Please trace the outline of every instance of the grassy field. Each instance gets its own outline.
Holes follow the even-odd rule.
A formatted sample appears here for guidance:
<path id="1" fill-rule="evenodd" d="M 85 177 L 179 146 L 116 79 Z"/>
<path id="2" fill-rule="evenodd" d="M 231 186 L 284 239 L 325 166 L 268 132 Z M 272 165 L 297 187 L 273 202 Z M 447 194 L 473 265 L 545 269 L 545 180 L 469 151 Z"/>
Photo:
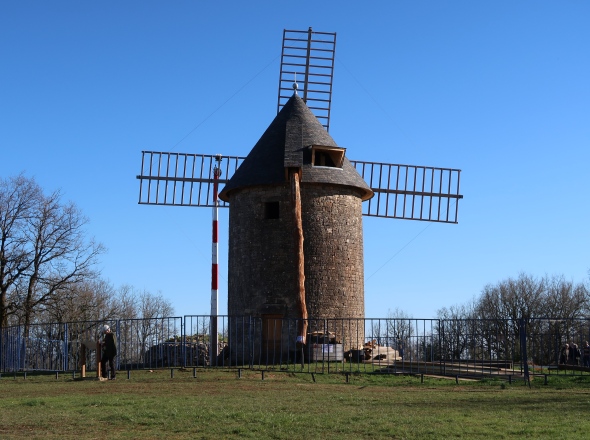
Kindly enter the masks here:
<path id="1" fill-rule="evenodd" d="M 329 439 L 333 438 L 378 439 L 439 439 L 443 438 L 486 439 L 530 438 L 537 439 L 590 439 L 590 377 L 549 376 L 548 385 L 541 379 L 534 380 L 530 389 L 521 382 L 467 381 L 457 384 L 452 380 L 425 377 L 422 384 L 419 378 L 406 376 L 352 375 L 347 383 L 343 375 L 316 374 L 314 383 L 311 375 L 267 372 L 263 381 L 260 372 L 244 371 L 240 379 L 235 371 L 198 370 L 196 380 L 191 371 L 175 370 L 173 379 L 169 370 L 133 371 L 128 381 L 126 373 L 119 373 L 116 381 L 74 380 L 71 375 L 35 375 L 3 376 L 0 380 L 0 439 L 242 439 Z"/>

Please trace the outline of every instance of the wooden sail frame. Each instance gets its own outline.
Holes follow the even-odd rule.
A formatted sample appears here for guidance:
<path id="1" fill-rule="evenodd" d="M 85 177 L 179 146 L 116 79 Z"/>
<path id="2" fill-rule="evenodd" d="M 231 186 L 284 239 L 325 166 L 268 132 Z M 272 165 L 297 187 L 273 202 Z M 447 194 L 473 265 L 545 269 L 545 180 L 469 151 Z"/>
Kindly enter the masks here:
<path id="1" fill-rule="evenodd" d="M 460 193 L 460 169 L 358 161 L 350 161 L 376 195 L 363 204 L 363 215 L 367 216 L 448 223 L 458 223 L 458 201 L 464 197 Z M 214 171 L 216 155 L 192 154 L 168 152 L 142 151 L 142 166 L 140 174 L 136 176 L 140 181 L 139 204 L 174 206 L 213 207 Z M 222 174 L 218 181 L 220 192 L 246 157 L 239 156 L 224 156 L 220 166 Z M 218 207 L 228 207 L 229 203 L 219 200 Z"/>

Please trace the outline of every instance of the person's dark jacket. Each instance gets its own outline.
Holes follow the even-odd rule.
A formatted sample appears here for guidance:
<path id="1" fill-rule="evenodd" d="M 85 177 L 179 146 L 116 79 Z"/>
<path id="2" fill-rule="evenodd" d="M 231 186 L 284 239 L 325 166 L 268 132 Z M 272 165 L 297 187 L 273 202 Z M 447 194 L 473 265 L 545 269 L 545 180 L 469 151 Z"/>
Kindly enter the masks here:
<path id="1" fill-rule="evenodd" d="M 111 358 L 117 355 L 117 350 L 115 338 L 113 333 L 106 333 L 104 337 L 104 344 L 103 357 L 107 358 Z"/>

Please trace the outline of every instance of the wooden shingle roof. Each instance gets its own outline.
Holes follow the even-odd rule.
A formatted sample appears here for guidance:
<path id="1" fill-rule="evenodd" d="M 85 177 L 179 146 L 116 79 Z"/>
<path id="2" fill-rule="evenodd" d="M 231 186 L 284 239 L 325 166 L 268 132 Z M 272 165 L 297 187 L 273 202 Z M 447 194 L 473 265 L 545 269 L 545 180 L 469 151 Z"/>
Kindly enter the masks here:
<path id="1" fill-rule="evenodd" d="M 301 183 L 321 183 L 350 186 L 362 190 L 362 199 L 367 200 L 373 196 L 373 192 L 345 156 L 341 169 L 337 167 L 315 166 L 311 163 L 311 146 L 334 147 L 339 147 L 300 97 L 294 94 L 284 106 L 226 185 L 219 195 L 220 199 L 231 203 L 231 191 L 245 187 L 263 185 L 279 185 L 284 183 L 286 177 L 285 168 L 290 167 L 301 168 L 302 172 Z"/>

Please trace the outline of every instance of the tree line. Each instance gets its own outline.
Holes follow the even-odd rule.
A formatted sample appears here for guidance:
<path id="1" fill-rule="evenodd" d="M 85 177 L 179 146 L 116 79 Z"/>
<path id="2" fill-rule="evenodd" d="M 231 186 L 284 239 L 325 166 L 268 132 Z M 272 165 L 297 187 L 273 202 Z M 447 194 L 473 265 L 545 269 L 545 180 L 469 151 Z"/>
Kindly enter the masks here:
<path id="1" fill-rule="evenodd" d="M 37 322 L 62 322 L 160 317 L 173 315 L 171 303 L 160 294 L 154 294 L 127 285 L 117 288 L 101 277 L 98 269 L 99 259 L 106 251 L 104 246 L 89 236 L 87 231 L 88 219 L 74 203 L 64 201 L 60 190 L 45 193 L 35 180 L 21 174 L 14 177 L 0 178 L 0 326 L 24 325 L 26 335 L 31 325 Z"/>
<path id="2" fill-rule="evenodd" d="M 568 280 L 562 275 L 536 277 L 525 273 L 521 273 L 516 277 L 510 277 L 493 284 L 489 284 L 484 287 L 479 297 L 474 298 L 471 302 L 440 309 L 437 313 L 438 319 L 471 319 L 494 320 L 511 320 L 516 321 L 522 317 L 528 320 L 543 318 L 576 320 L 590 317 L 590 290 L 588 284 Z"/>
<path id="3" fill-rule="evenodd" d="M 561 349 L 566 342 L 581 344 L 590 338 L 590 289 L 588 283 L 577 283 L 560 276 L 547 276 L 537 277 L 521 272 L 517 277 L 510 277 L 493 284 L 486 285 L 478 296 L 466 303 L 441 308 L 429 327 L 423 330 L 415 327 L 418 322 L 407 313 L 398 309 L 388 313 L 387 325 L 374 331 L 396 348 L 406 347 L 406 352 L 418 360 L 493 359 L 519 359 L 521 345 L 526 341 L 528 354 L 538 363 L 557 363 Z"/>

